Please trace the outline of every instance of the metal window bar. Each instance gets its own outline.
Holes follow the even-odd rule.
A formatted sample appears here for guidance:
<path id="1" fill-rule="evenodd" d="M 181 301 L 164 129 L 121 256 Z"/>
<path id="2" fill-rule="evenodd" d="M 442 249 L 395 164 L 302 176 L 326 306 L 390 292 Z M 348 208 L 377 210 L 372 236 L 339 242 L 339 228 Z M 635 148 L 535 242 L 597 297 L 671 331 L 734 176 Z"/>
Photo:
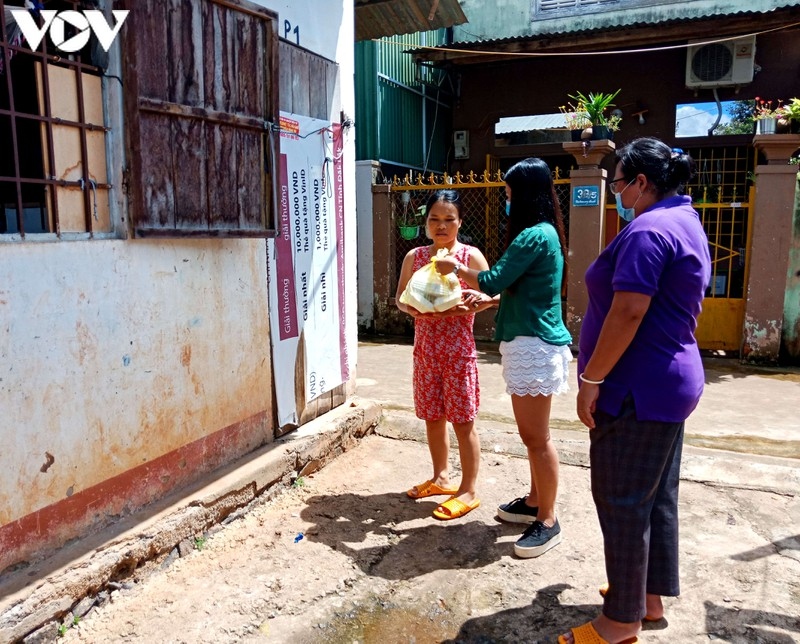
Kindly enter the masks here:
<path id="1" fill-rule="evenodd" d="M 40 207 L 47 228 L 45 232 L 54 232 L 61 238 L 61 228 L 56 187 L 80 187 L 83 194 L 83 216 L 87 233 L 91 236 L 94 231 L 93 215 L 96 204 L 96 194 L 90 194 L 93 189 L 111 189 L 111 184 L 98 183 L 90 177 L 87 131 L 109 131 L 105 126 L 86 122 L 86 110 L 83 88 L 83 73 L 103 75 L 99 68 L 84 61 L 88 54 L 81 52 L 77 55 L 63 55 L 49 52 L 50 43 L 47 37 L 43 38 L 38 50 L 34 51 L 25 46 L 12 45 L 7 38 L 8 32 L 4 9 L 22 9 L 21 6 L 7 4 L 0 0 L 0 58 L 4 64 L 2 70 L 8 95 L 8 109 L 0 108 L 0 117 L 8 117 L 14 176 L 0 176 L 0 185 L 13 183 L 15 187 L 15 203 L 17 232 L 21 238 L 25 238 L 25 208 L 23 196 L 24 186 L 43 185 L 45 192 Z M 44 114 L 33 114 L 17 109 L 12 64 L 13 58 L 22 56 L 39 63 L 41 70 L 41 107 Z M 70 126 L 78 130 L 80 148 L 81 178 L 73 181 L 56 179 L 56 160 L 53 130 L 54 125 Z M 78 118 L 78 122 L 53 116 L 49 72 L 49 64 L 65 67 L 75 72 Z M 48 154 L 42 156 L 44 177 L 23 176 L 18 133 L 19 124 L 26 122 L 37 122 L 43 125 L 41 146 L 46 148 Z M 84 4 L 77 0 L 64 0 L 52 4 L 47 9 L 62 10 L 80 10 Z M 1 215 L 5 218 L 5 205 L 0 201 Z"/>

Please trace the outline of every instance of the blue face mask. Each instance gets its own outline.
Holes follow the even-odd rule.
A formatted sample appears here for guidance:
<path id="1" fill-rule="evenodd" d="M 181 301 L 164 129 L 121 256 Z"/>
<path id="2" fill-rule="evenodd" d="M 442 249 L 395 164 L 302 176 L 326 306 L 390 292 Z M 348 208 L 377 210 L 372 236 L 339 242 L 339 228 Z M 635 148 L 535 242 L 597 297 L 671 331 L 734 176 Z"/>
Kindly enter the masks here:
<path id="1" fill-rule="evenodd" d="M 632 221 L 635 217 L 635 210 L 633 207 L 629 208 L 625 208 L 622 203 L 621 193 L 618 193 L 615 195 L 616 207 L 618 214 L 624 221 L 628 222 Z"/>
<path id="2" fill-rule="evenodd" d="M 506 216 L 510 216 L 510 201 L 506 201 L 505 206 L 505 212 Z"/>
<path id="3" fill-rule="evenodd" d="M 618 214 L 624 221 L 629 222 L 633 221 L 635 217 L 635 206 L 638 202 L 642 195 L 641 191 L 633 207 L 629 208 L 625 208 L 622 203 L 622 193 L 636 180 L 634 179 L 628 183 L 624 189 L 615 194 L 616 207 Z"/>

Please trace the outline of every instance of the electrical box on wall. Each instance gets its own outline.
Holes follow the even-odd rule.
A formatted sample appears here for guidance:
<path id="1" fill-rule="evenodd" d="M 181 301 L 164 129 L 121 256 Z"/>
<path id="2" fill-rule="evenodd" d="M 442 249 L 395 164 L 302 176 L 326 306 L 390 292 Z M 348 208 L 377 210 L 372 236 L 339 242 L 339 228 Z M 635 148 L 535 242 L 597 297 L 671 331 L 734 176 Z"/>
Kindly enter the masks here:
<path id="1" fill-rule="evenodd" d="M 454 159 L 464 159 L 469 158 L 469 132 L 466 130 L 455 130 L 453 134 L 454 154 Z"/>

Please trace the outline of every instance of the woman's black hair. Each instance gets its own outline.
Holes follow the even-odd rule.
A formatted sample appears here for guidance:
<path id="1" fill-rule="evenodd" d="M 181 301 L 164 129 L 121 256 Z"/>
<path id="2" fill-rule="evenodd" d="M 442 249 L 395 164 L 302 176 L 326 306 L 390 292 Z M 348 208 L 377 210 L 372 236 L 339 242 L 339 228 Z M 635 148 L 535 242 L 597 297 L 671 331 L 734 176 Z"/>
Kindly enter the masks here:
<path id="1" fill-rule="evenodd" d="M 463 220 L 463 203 L 458 192 L 452 189 L 440 189 L 433 192 L 428 199 L 426 203 L 426 218 L 434 204 L 438 202 L 444 202 L 452 204 L 456 209 L 460 220 Z"/>
<path id="2" fill-rule="evenodd" d="M 686 184 L 695 177 L 695 164 L 692 157 L 679 148 L 671 148 L 662 141 L 653 137 L 643 137 L 633 140 L 616 152 L 616 161 L 621 164 L 622 175 L 627 181 L 631 181 L 639 174 L 644 174 L 655 187 L 659 199 L 663 198 L 666 194 L 675 191 L 682 195 Z"/>
<path id="3" fill-rule="evenodd" d="M 567 256 L 566 244 L 562 214 L 554 185 L 550 168 L 544 161 L 538 158 L 527 158 L 513 165 L 505 174 L 504 180 L 511 190 L 511 201 L 506 240 L 506 249 L 523 230 L 542 222 L 547 222 L 553 225 L 558 234 L 562 253 L 565 260 Z"/>

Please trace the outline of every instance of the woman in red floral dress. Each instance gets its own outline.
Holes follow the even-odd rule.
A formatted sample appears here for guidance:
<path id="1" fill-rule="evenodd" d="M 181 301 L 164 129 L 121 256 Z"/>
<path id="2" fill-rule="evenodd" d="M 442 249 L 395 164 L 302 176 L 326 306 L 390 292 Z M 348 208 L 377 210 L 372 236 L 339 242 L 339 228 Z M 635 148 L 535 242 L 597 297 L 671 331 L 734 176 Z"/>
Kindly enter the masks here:
<path id="1" fill-rule="evenodd" d="M 460 517 L 481 505 L 475 490 L 480 458 L 479 439 L 473 423 L 479 406 L 479 389 L 476 350 L 473 331 L 475 313 L 495 305 L 461 282 L 463 296 L 462 303 L 444 312 L 424 313 L 398 301 L 413 273 L 427 264 L 444 247 L 457 262 L 455 274 L 462 265 L 478 270 L 488 270 L 488 263 L 479 249 L 458 242 L 458 232 L 462 224 L 462 204 L 455 190 L 438 190 L 431 195 L 426 206 L 426 230 L 432 245 L 412 249 L 404 258 L 397 290 L 397 307 L 415 319 L 413 383 L 416 416 L 426 422 L 427 438 L 434 472 L 430 479 L 408 490 L 408 496 L 415 499 L 438 495 L 450 496 L 433 513 L 436 518 L 447 520 Z M 448 421 L 452 424 L 458 440 L 462 475 L 459 487 L 452 485 L 449 476 L 449 439 L 447 428 Z"/>

